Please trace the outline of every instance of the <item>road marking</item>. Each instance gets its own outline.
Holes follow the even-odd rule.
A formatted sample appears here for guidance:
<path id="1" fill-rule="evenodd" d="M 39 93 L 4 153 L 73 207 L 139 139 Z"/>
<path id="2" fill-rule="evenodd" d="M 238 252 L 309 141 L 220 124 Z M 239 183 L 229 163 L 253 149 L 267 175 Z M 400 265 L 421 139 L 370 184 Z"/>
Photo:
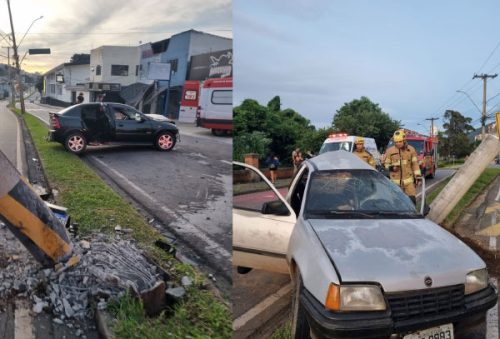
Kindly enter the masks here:
<path id="1" fill-rule="evenodd" d="M 262 301 L 233 321 L 233 330 L 236 331 L 238 330 L 261 313 L 264 312 L 271 307 L 282 298 L 289 296 L 292 290 L 292 283 L 290 283 L 285 286 Z"/>
<path id="2" fill-rule="evenodd" d="M 491 339 L 499 339 L 498 318 L 498 302 L 492 309 L 488 310 L 486 320 L 487 324 L 486 333 L 486 338 Z M 491 281 L 497 289 L 497 279 L 495 278 L 491 278 Z"/>
<path id="3" fill-rule="evenodd" d="M 500 187 L 499 185 L 499 190 L 495 199 L 495 201 L 499 201 L 500 197 Z"/>
<path id="4" fill-rule="evenodd" d="M 34 339 L 35 337 L 33 333 L 33 326 L 32 319 L 30 315 L 30 310 L 26 308 L 26 305 L 21 305 L 21 302 L 16 302 L 16 306 L 14 324 L 14 339 Z"/>
<path id="5" fill-rule="evenodd" d="M 499 236 L 500 234 L 500 223 L 498 223 L 491 226 L 487 227 L 482 230 L 478 232 L 476 232 L 476 235 L 493 236 Z"/>
<path id="6" fill-rule="evenodd" d="M 204 242 L 212 252 L 212 254 L 218 254 L 225 258 L 231 258 L 232 256 L 230 252 L 225 250 L 221 245 L 217 243 L 210 238 L 201 230 L 167 207 L 162 205 L 158 200 L 151 196 L 146 192 L 126 178 L 126 177 L 96 157 L 92 156 L 91 158 L 107 169 L 126 183 L 135 190 L 155 204 L 160 207 L 160 209 L 178 221 L 172 222 L 171 225 L 177 229 L 177 232 L 195 236 Z"/>
<path id="7" fill-rule="evenodd" d="M 490 250 L 495 251 L 496 251 L 497 247 L 497 238 L 493 236 L 491 236 L 489 242 L 489 246 Z"/>
<path id="8" fill-rule="evenodd" d="M 484 213 L 485 214 L 487 214 L 492 213 L 496 215 L 496 211 L 499 210 L 500 210 L 500 204 L 499 202 L 495 202 L 495 203 L 487 207 Z M 497 223 L 495 222 L 497 221 L 493 222 L 491 223 Z"/>

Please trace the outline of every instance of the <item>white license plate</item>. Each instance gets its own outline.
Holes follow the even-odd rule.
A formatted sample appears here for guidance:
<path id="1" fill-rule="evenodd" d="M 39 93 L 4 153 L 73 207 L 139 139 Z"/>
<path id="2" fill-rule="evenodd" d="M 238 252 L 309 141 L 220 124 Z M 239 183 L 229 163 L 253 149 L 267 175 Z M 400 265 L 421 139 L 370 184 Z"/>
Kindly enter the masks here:
<path id="1" fill-rule="evenodd" d="M 434 327 L 407 335 L 402 338 L 404 339 L 454 339 L 453 328 L 453 324 L 446 324 L 440 326 Z"/>

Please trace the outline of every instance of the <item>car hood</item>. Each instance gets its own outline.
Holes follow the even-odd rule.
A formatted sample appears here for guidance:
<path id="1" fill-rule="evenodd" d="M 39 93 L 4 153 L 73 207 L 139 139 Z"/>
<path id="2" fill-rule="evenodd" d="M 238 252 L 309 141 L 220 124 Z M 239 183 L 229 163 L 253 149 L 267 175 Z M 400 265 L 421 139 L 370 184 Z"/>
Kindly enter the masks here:
<path id="1" fill-rule="evenodd" d="M 156 114 L 145 114 L 145 115 L 153 120 L 158 121 L 164 121 L 175 124 L 175 121 L 168 118 L 162 115 Z"/>
<path id="2" fill-rule="evenodd" d="M 473 270 L 484 268 L 485 264 L 479 256 L 460 240 L 435 223 L 425 219 L 386 219 L 382 220 L 366 219 L 358 220 L 314 219 L 309 222 L 336 268 L 343 282 L 379 282 L 386 292 L 420 289 L 427 288 L 423 280 L 430 276 L 433 282 L 432 287 L 438 287 L 464 283 L 466 274 Z"/>

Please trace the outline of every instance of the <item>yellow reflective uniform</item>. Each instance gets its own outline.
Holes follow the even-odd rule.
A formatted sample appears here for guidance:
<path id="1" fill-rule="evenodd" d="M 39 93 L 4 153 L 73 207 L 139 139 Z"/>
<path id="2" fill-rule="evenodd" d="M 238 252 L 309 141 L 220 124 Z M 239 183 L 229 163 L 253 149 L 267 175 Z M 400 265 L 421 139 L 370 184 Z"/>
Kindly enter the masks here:
<path id="1" fill-rule="evenodd" d="M 386 169 L 390 171 L 390 176 L 390 179 L 395 183 L 409 196 L 416 196 L 415 178 L 421 178 L 421 173 L 415 149 L 412 146 L 405 143 L 405 144 L 400 150 L 395 146 L 388 148 L 385 154 L 385 159 L 384 164 Z M 397 171 L 391 171 L 390 170 L 390 166 L 396 167 Z"/>
<path id="2" fill-rule="evenodd" d="M 361 159 L 363 160 L 374 168 L 375 168 L 376 164 L 376 163 L 372 155 L 363 148 L 360 152 L 356 149 L 353 153 Z"/>

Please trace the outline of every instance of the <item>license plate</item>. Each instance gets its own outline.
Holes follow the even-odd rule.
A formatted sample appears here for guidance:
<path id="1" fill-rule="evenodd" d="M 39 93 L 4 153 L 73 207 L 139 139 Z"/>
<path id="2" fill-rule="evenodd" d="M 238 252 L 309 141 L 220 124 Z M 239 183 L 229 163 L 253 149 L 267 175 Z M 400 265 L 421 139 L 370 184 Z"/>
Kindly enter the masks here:
<path id="1" fill-rule="evenodd" d="M 407 335 L 402 338 L 404 339 L 454 339 L 453 328 L 453 324 L 446 324 L 440 326 L 434 327 Z"/>

